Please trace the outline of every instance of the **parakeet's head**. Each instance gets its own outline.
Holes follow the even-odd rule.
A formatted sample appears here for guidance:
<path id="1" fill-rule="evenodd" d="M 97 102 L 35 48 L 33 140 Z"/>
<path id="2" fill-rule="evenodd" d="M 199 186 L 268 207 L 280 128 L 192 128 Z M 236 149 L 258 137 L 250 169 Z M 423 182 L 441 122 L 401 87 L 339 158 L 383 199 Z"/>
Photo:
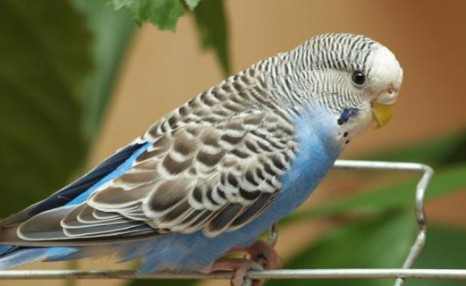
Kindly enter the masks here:
<path id="1" fill-rule="evenodd" d="M 348 134 L 352 136 L 374 122 L 378 128 L 385 125 L 392 116 L 393 109 L 402 81 L 403 72 L 393 53 L 379 43 L 365 36 L 348 34 L 324 34 L 311 39 L 290 52 L 279 55 L 280 67 L 282 73 L 289 75 L 280 78 L 273 84 L 289 91 L 291 95 L 284 103 L 300 104 L 303 109 L 318 105 L 330 111 L 334 116 L 341 134 Z"/>

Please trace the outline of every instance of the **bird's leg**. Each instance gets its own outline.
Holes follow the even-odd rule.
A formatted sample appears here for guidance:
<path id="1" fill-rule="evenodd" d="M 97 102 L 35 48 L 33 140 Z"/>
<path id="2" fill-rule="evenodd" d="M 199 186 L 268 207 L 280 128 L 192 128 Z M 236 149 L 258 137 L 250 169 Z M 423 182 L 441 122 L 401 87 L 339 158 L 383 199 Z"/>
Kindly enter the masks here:
<path id="1" fill-rule="evenodd" d="M 246 258 L 238 258 L 220 259 L 214 262 L 209 268 L 202 271 L 204 273 L 209 273 L 221 270 L 234 270 L 235 272 L 231 282 L 233 286 L 240 286 L 244 283 L 245 276 L 249 270 L 275 269 L 281 266 L 280 258 L 274 249 L 268 244 L 261 240 L 259 240 L 247 247 L 236 247 L 229 250 L 228 254 L 241 252 L 245 252 L 250 256 Z M 263 280 L 255 280 L 253 285 L 258 286 L 263 284 Z"/>
<path id="2" fill-rule="evenodd" d="M 281 260 L 278 254 L 273 247 L 272 247 L 263 240 L 258 240 L 251 245 L 247 247 L 238 247 L 230 249 L 231 250 L 227 253 L 245 252 L 250 255 L 250 259 L 258 262 L 266 269 L 276 269 L 281 267 Z"/>

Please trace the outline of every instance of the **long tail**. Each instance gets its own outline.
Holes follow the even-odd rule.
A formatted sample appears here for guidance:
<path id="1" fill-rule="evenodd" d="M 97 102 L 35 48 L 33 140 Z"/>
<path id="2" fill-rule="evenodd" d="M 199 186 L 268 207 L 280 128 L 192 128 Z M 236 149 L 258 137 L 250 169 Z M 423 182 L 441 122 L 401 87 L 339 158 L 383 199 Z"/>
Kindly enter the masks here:
<path id="1" fill-rule="evenodd" d="M 76 252 L 76 248 L 66 247 L 39 247 L 35 248 L 14 246 L 0 245 L 0 269 L 6 269 L 17 266 L 36 261 L 51 260 L 64 260 L 71 255 Z"/>

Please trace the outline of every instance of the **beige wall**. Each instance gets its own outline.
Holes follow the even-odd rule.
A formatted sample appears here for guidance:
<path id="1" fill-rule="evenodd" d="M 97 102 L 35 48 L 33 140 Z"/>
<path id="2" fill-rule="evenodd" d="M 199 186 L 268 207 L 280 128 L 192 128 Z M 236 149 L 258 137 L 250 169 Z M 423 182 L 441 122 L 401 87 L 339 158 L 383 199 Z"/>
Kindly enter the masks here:
<path id="1" fill-rule="evenodd" d="M 462 84 L 466 75 L 466 1 L 445 1 L 440 5 L 438 1 L 376 1 L 364 0 L 342 1 L 333 0 L 327 1 L 251 1 L 242 0 L 238 1 L 227 1 L 231 28 L 231 49 L 235 73 L 263 58 L 292 48 L 314 35 L 327 32 L 348 32 L 365 34 L 383 43 L 395 52 L 405 71 L 405 77 L 396 115 L 391 123 L 380 131 L 367 133 L 350 147 L 348 154 L 368 148 L 379 148 L 416 139 L 427 138 L 459 129 L 465 124 L 466 116 L 463 111 L 466 100 L 466 85 Z M 131 50 L 119 83 L 114 101 L 95 149 L 92 164 L 96 163 L 116 149 L 141 133 L 149 125 L 161 116 L 201 91 L 220 81 L 222 77 L 212 54 L 201 53 L 191 18 L 183 18 L 179 23 L 177 33 L 161 32 L 148 25 L 142 28 Z"/>
<path id="2" fill-rule="evenodd" d="M 405 71 L 405 77 L 396 115 L 389 125 L 378 131 L 369 131 L 350 146 L 344 156 L 355 158 L 364 151 L 377 149 L 414 140 L 427 140 L 440 134 L 447 134 L 466 126 L 466 1 L 459 0 L 439 1 L 423 1 L 387 0 L 383 1 L 359 0 L 280 1 L 276 0 L 231 0 L 227 2 L 231 38 L 231 48 L 234 72 L 238 71 L 265 57 L 290 49 L 316 34 L 331 32 L 347 32 L 365 34 L 383 43 L 395 52 Z M 136 38 L 120 77 L 115 96 L 92 154 L 90 165 L 94 165 L 144 131 L 152 122 L 199 92 L 220 81 L 222 77 L 212 54 L 202 53 L 198 46 L 192 19 L 186 16 L 179 23 L 176 33 L 161 32 L 148 25 L 143 26 Z M 465 212 L 461 209 L 466 202 L 466 195 L 460 194 L 430 206 L 429 215 L 437 219 L 447 219 L 464 222 Z M 305 225 L 300 227 L 302 243 L 312 238 L 312 227 Z M 0 282 L 0 285 L 60 285 L 57 281 L 40 283 L 29 281 L 16 284 Z M 289 239 L 287 244 L 281 243 L 278 247 L 282 254 L 288 252 Z M 99 281 L 98 285 L 117 285 L 117 281 Z M 92 267 L 105 267 L 94 263 Z M 290 239 L 290 235 L 282 234 Z M 299 245 L 301 241 L 292 244 Z"/>

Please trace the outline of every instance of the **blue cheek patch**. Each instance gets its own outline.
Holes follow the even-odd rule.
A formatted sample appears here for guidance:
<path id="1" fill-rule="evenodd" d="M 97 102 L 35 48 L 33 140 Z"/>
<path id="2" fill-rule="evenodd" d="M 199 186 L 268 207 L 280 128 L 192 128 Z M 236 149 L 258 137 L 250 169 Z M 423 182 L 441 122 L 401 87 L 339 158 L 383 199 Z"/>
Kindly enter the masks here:
<path id="1" fill-rule="evenodd" d="M 359 109 L 355 108 L 345 108 L 342 113 L 341 113 L 339 118 L 337 121 L 338 125 L 340 125 L 340 126 L 346 123 L 352 117 L 357 115 L 359 111 Z"/>

